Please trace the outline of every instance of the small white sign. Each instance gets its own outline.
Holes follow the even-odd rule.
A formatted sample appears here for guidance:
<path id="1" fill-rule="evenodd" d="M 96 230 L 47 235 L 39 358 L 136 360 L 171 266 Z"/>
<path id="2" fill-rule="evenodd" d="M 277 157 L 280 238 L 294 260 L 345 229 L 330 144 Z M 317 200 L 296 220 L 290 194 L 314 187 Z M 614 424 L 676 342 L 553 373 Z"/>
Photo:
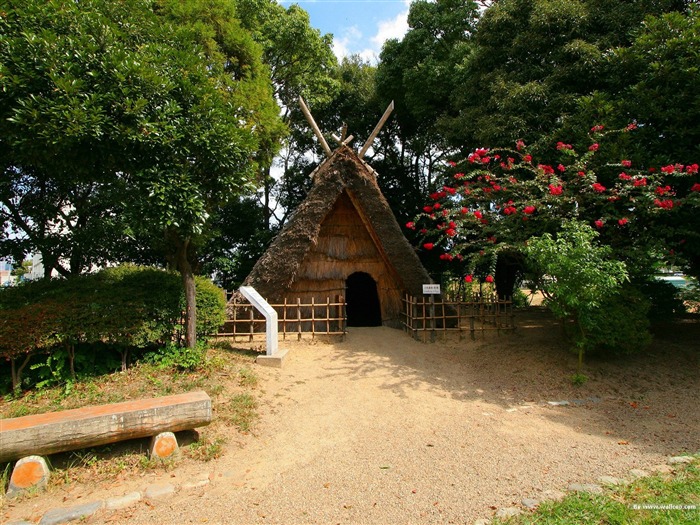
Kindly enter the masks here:
<path id="1" fill-rule="evenodd" d="M 422 285 L 423 289 L 423 294 L 439 294 L 441 293 L 440 288 L 440 284 L 424 284 Z"/>

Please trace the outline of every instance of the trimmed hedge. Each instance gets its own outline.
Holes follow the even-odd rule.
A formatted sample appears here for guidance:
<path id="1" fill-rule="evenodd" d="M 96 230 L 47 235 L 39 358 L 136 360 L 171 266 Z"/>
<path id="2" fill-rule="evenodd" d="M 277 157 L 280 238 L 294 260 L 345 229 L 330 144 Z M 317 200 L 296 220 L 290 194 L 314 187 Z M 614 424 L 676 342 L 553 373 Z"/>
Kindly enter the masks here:
<path id="1" fill-rule="evenodd" d="M 52 353 L 59 349 L 67 352 L 72 376 L 76 348 L 84 350 L 90 347 L 107 347 L 121 353 L 124 369 L 129 351 L 151 349 L 179 339 L 182 331 L 181 320 L 185 300 L 180 276 L 176 273 L 152 268 L 124 265 L 95 273 L 63 279 L 45 280 L 25 283 L 19 286 L 0 290 L 0 358 L 4 358 L 11 363 L 13 388 L 17 388 L 21 381 L 21 373 L 32 355 L 40 353 Z M 225 319 L 225 300 L 223 291 L 205 278 L 196 277 L 197 335 L 203 337 L 215 333 Z"/>

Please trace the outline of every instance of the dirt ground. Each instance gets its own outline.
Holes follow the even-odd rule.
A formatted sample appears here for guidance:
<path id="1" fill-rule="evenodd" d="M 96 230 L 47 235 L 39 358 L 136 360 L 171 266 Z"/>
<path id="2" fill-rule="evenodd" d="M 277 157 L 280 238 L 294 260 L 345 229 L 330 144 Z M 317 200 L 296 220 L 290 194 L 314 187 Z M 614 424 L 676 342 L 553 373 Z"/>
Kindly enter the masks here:
<path id="1" fill-rule="evenodd" d="M 508 334 L 488 334 L 475 340 L 454 338 L 426 344 L 390 328 L 352 328 L 344 341 L 332 344 L 310 341 L 280 343 L 291 351 L 283 370 L 255 366 L 260 379 L 260 418 L 253 436 L 232 435 L 225 454 L 214 462 L 182 465 L 170 472 L 146 473 L 140 478 L 93 486 L 80 486 L 29 499 L 2 509 L 3 519 L 24 517 L 36 521 L 46 509 L 122 495 L 158 483 L 182 484 L 192 480 L 209 479 L 208 485 L 158 501 L 142 501 L 121 511 L 99 511 L 89 523 L 167 524 L 171 523 L 282 524 L 331 523 L 380 524 L 471 523 L 478 518 L 490 517 L 496 508 L 518 505 L 524 497 L 538 498 L 546 490 L 561 490 L 573 482 L 595 482 L 600 475 L 625 476 L 630 469 L 662 464 L 669 455 L 700 452 L 700 344 L 700 322 L 688 320 L 660 329 L 649 352 L 623 361 L 589 361 L 584 370 L 590 381 L 578 387 L 571 384 L 577 357 L 567 352 L 560 338 L 559 326 L 543 310 L 532 308 L 518 315 L 516 332 Z M 567 400 L 567 405 L 549 404 Z"/>

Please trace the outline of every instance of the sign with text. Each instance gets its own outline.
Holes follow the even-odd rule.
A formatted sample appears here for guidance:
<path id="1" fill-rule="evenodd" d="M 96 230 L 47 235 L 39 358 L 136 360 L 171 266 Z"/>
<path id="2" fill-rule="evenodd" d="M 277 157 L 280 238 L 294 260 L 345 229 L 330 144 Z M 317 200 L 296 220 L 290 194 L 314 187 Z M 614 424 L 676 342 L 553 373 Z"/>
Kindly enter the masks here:
<path id="1" fill-rule="evenodd" d="M 422 286 L 423 290 L 423 294 L 439 294 L 441 293 L 440 288 L 440 284 L 423 284 Z"/>

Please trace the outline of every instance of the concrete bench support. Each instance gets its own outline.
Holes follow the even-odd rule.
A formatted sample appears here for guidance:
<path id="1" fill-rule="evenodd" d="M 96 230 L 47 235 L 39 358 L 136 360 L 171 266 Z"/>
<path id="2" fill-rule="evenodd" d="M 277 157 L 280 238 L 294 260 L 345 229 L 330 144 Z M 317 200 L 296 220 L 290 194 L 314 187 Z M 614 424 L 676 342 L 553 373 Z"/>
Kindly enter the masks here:
<path id="1" fill-rule="evenodd" d="M 9 499 L 23 493 L 28 490 L 33 489 L 37 490 L 44 489 L 47 485 L 50 476 L 50 472 L 47 464 L 44 458 L 40 456 L 28 456 L 21 459 L 15 464 L 8 486 L 6 494 Z"/>

